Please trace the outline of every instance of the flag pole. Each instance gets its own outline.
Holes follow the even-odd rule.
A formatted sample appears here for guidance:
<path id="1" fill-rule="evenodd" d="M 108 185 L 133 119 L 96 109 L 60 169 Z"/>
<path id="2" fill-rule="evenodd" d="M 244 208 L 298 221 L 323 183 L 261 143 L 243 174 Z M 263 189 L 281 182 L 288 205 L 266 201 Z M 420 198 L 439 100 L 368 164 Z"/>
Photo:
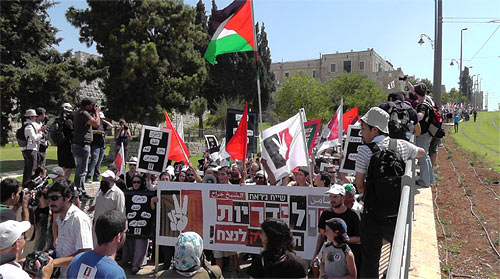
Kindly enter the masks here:
<path id="1" fill-rule="evenodd" d="M 342 144 L 343 136 L 343 98 L 341 98 L 341 105 L 340 103 L 341 110 L 341 114 L 339 118 L 339 122 L 338 137 L 338 144 L 341 148 Z"/>
<path id="2" fill-rule="evenodd" d="M 305 116 L 304 118 L 305 112 L 303 108 L 302 107 L 299 111 L 301 128 L 302 130 L 302 137 L 304 141 L 305 144 L 304 145 L 305 156 L 307 164 L 307 166 L 309 170 L 310 186 L 313 187 L 313 180 L 312 175 L 313 177 L 312 167 L 310 163 L 309 162 L 309 158 L 308 154 L 307 143 L 306 139 L 304 121 L 305 123 Z"/>
<path id="3" fill-rule="evenodd" d="M 251 4 L 252 22 L 252 26 L 254 42 L 254 54 L 256 65 L 256 73 L 257 91 L 258 95 L 259 113 L 260 129 L 260 133 L 262 136 L 263 128 L 262 112 L 261 97 L 260 78 L 258 58 L 258 43 L 256 37 L 255 24 L 254 17 L 254 13 L 253 0 L 250 0 Z"/>

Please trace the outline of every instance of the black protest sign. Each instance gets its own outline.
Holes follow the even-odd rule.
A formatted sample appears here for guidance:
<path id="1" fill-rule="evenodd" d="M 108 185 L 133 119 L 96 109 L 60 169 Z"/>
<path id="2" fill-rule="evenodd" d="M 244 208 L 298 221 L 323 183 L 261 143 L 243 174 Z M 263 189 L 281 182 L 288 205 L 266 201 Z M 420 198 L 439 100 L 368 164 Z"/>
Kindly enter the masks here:
<path id="1" fill-rule="evenodd" d="M 210 154 L 214 152 L 218 152 L 219 151 L 218 147 L 219 148 L 218 140 L 217 140 L 216 136 L 212 135 L 205 135 L 205 138 L 207 146 L 207 150 L 208 150 Z"/>
<path id="2" fill-rule="evenodd" d="M 257 153 L 257 139 L 258 135 L 257 112 L 248 112 L 248 134 L 247 132 L 248 140 L 247 153 Z M 243 110 L 227 109 L 226 128 L 226 142 L 229 142 L 232 136 L 233 136 L 237 129 L 243 115 Z"/>
<path id="3" fill-rule="evenodd" d="M 137 170 L 141 172 L 148 173 L 159 174 L 165 170 L 167 164 L 171 138 L 171 131 L 166 129 L 149 126 L 143 126 L 142 129 L 139 150 L 139 154 Z"/>
<path id="4" fill-rule="evenodd" d="M 358 147 L 363 144 L 361 130 L 361 126 L 357 125 L 348 125 L 348 131 L 343 153 L 343 158 L 340 169 L 340 172 L 350 173 L 354 173 L 357 153 Z"/>
<path id="5" fill-rule="evenodd" d="M 151 198 L 156 197 L 156 192 L 150 191 L 124 191 L 125 198 L 125 202 L 128 224 L 128 235 L 144 238 L 153 238 L 155 234 L 156 214 L 151 207 Z"/>

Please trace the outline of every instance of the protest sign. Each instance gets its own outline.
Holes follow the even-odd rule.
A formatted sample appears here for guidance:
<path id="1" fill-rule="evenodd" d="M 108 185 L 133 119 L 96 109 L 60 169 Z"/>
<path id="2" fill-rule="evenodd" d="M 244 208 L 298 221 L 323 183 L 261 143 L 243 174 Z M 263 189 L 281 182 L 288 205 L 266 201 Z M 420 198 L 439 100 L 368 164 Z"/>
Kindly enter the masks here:
<path id="1" fill-rule="evenodd" d="M 340 172 L 349 173 L 354 173 L 357 153 L 358 147 L 363 144 L 361 130 L 361 125 L 348 125 L 348 131 L 347 136 L 344 147 L 343 155 L 343 159 L 341 163 Z"/>
<path id="2" fill-rule="evenodd" d="M 167 165 L 171 139 L 171 131 L 167 129 L 143 125 L 141 133 L 137 170 L 141 172 L 148 173 L 159 174 L 165 170 Z"/>
<path id="3" fill-rule="evenodd" d="M 299 256 L 306 259 L 312 259 L 317 239 L 319 218 L 323 210 L 330 207 L 330 198 L 325 192 L 327 188 L 297 187 L 241 186 L 216 184 L 164 182 L 160 181 L 158 185 L 158 198 L 156 240 L 157 245 L 174 245 L 180 232 L 187 231 L 194 231 L 202 236 L 205 249 L 224 251 L 233 251 L 257 254 L 262 250 L 262 242 L 259 235 L 261 223 L 268 218 L 280 218 L 288 224 L 292 232 L 296 251 Z"/>
<path id="4" fill-rule="evenodd" d="M 219 146 L 218 141 L 215 135 L 205 135 L 206 145 L 207 143 L 207 149 L 210 153 L 212 153 L 218 151 L 218 150 L 219 149 L 215 150 Z M 209 151 L 213 150 L 215 151 L 211 152 Z"/>
<path id="5" fill-rule="evenodd" d="M 150 202 L 151 202 L 151 198 L 156 196 L 156 192 L 148 191 L 124 191 L 125 199 L 125 206 L 127 215 L 128 225 L 129 229 L 127 234 L 132 235 L 136 237 L 147 238 L 152 238 L 155 233 L 154 229 L 156 217 L 156 214 L 151 207 Z"/>
<path id="6" fill-rule="evenodd" d="M 316 119 L 314 120 L 308 121 L 304 123 L 305 133 L 306 137 L 306 141 L 308 149 L 308 154 L 311 155 L 313 148 L 319 141 L 319 136 L 318 138 L 321 123 L 321 119 Z"/>
<path id="7" fill-rule="evenodd" d="M 247 134 L 248 138 L 247 153 L 257 153 L 257 141 L 258 133 L 257 116 L 257 112 L 248 112 L 248 132 Z M 226 143 L 228 143 L 236 131 L 240 122 L 241 118 L 243 115 L 243 110 L 227 109 L 226 128 Z"/>

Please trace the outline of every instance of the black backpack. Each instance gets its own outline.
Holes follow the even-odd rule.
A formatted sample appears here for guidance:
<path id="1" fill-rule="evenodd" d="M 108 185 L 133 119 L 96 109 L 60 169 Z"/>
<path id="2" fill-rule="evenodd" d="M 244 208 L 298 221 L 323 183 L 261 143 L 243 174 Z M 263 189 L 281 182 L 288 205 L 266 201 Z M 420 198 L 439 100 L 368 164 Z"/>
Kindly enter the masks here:
<path id="1" fill-rule="evenodd" d="M 389 138 L 408 140 L 407 135 L 410 131 L 409 127 L 410 123 L 409 109 L 413 109 L 409 105 L 405 103 L 400 101 L 394 102 L 388 102 L 389 108 L 387 112 L 389 115 L 389 121 L 388 125 L 389 131 Z"/>
<path id="2" fill-rule="evenodd" d="M 16 139 L 20 147 L 25 147 L 27 144 L 27 140 L 25 134 L 25 129 L 27 125 L 30 125 L 35 129 L 34 125 L 31 123 L 29 124 L 23 123 L 21 127 L 20 128 L 16 130 L 16 135 L 15 133 Z"/>
<path id="3" fill-rule="evenodd" d="M 385 150 L 381 150 L 374 142 L 366 145 L 372 150 L 373 154 L 370 160 L 366 179 L 366 183 L 364 199 L 364 213 L 369 216 L 377 220 L 384 221 L 397 217 L 399 209 L 401 194 L 401 179 L 404 174 L 406 164 L 397 151 L 397 139 L 390 139 L 389 148 Z"/>
<path id="4" fill-rule="evenodd" d="M 64 119 L 62 118 L 56 118 L 52 124 L 50 125 L 49 130 L 48 137 L 49 135 L 49 142 L 53 145 L 58 145 L 62 143 L 65 139 L 64 132 L 63 134 L 64 123 Z"/>

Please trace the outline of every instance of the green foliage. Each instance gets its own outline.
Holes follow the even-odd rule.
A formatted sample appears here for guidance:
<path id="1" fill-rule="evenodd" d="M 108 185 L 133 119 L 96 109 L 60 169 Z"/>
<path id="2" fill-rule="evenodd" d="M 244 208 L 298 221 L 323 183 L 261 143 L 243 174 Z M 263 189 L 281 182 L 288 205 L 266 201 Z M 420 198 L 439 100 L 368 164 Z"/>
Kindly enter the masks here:
<path id="1" fill-rule="evenodd" d="M 191 104 L 189 109 L 199 120 L 199 126 L 200 132 L 203 128 L 203 115 L 204 113 L 207 109 L 207 101 L 204 97 L 200 97 L 195 99 L 191 102 Z"/>
<path id="2" fill-rule="evenodd" d="M 301 72 L 288 78 L 283 85 L 283 87 L 277 91 L 275 97 L 276 107 L 276 111 L 279 117 L 285 119 L 297 114 L 300 108 L 304 108 L 308 120 L 319 118 L 331 118 L 328 112 L 327 96 L 324 94 L 324 90 L 322 84 L 312 77 Z"/>
<path id="3" fill-rule="evenodd" d="M 443 104 L 448 103 L 458 103 L 460 99 L 459 96 L 459 91 L 454 88 L 453 87 L 450 91 L 450 92 L 442 94 L 442 102 Z"/>
<path id="4" fill-rule="evenodd" d="M 46 10 L 55 4 L 52 2 L 40 0 L 37 1 L 1 1 L 1 7 L 0 26 L 2 42 L 0 49 L 2 58 L 0 63 L 1 109 L 1 144 L 6 145 L 8 138 L 8 133 L 11 129 L 10 120 L 18 118 L 27 108 L 45 107 L 49 113 L 56 111 L 58 106 L 63 102 L 75 103 L 74 95 L 79 88 L 80 79 L 91 79 L 103 75 L 106 71 L 97 71 L 98 65 L 94 64 L 88 68 L 71 58 L 71 52 L 61 54 L 51 47 L 62 39 L 56 38 L 57 29 L 51 25 Z"/>
<path id="5" fill-rule="evenodd" d="M 227 115 L 227 109 L 234 109 L 243 110 L 245 105 L 245 101 L 239 98 L 227 99 L 224 96 L 221 101 L 215 103 L 215 108 L 213 112 L 209 115 L 207 121 L 207 125 L 211 127 L 217 127 L 224 128 Z"/>
<path id="6" fill-rule="evenodd" d="M 66 14 L 68 21 L 74 26 L 80 29 L 80 40 L 90 45 L 96 42 L 96 49 L 102 56 L 102 64 L 109 68 L 109 75 L 105 80 L 103 90 L 107 97 L 110 118 L 124 117 L 130 121 L 138 121 L 148 124 L 155 124 L 165 110 L 176 109 L 184 113 L 189 107 L 189 103 L 205 80 L 207 74 L 204 61 L 195 47 L 196 42 L 205 40 L 206 36 L 202 27 L 195 24 L 195 9 L 175 0 L 159 1 L 148 0 L 139 2 L 125 1 L 88 1 L 89 9 L 79 10 L 70 7 Z"/>

